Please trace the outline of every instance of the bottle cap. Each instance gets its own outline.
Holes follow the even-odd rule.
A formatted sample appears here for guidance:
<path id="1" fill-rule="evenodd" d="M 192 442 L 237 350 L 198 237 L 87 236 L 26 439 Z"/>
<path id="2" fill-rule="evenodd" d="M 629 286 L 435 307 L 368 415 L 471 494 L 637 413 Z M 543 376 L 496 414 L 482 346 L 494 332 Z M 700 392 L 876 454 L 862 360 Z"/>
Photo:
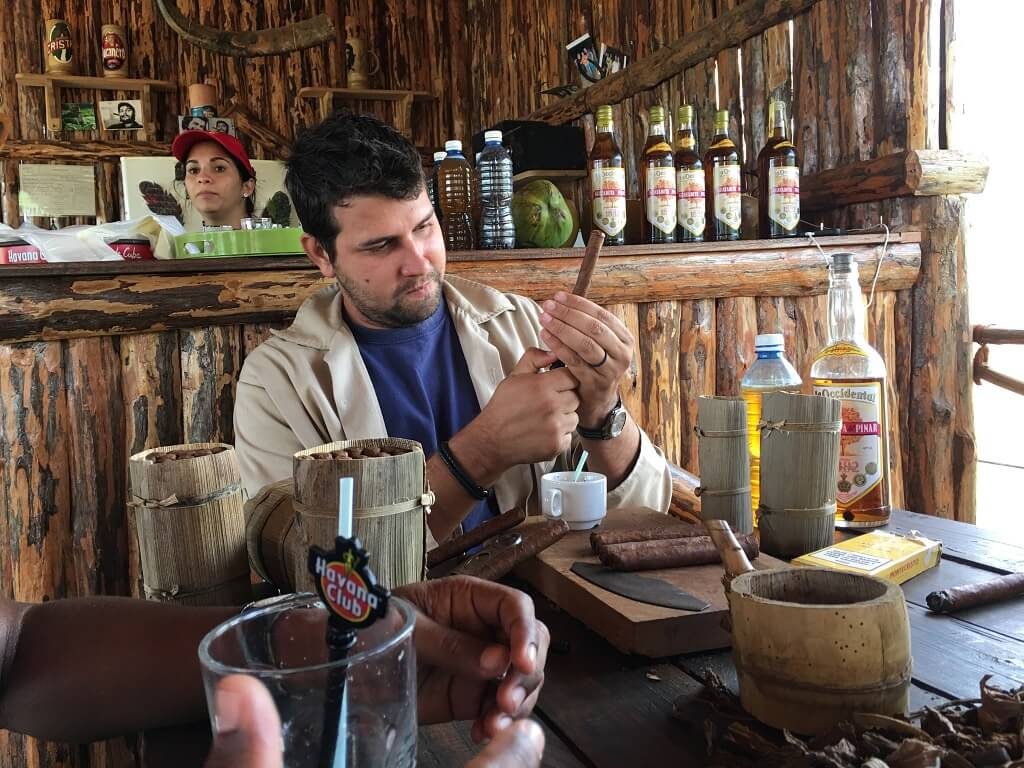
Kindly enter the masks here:
<path id="1" fill-rule="evenodd" d="M 649 113 L 650 124 L 663 123 L 665 119 L 665 115 L 663 107 L 659 105 L 650 106 Z"/>
<path id="2" fill-rule="evenodd" d="M 503 137 L 502 131 L 498 130 L 489 130 L 484 132 L 484 137 L 485 143 L 490 143 L 495 142 L 501 144 Z"/>
<path id="3" fill-rule="evenodd" d="M 609 105 L 602 105 L 597 108 L 595 115 L 597 122 L 602 123 L 610 124 L 613 119 L 612 107 Z"/>
<path id="4" fill-rule="evenodd" d="M 694 115 L 694 107 L 691 105 L 683 105 L 678 108 L 677 115 L 679 124 L 682 125 L 692 124 Z"/>
<path id="5" fill-rule="evenodd" d="M 769 125 L 773 127 L 780 126 L 785 126 L 786 122 L 786 102 L 780 99 L 772 99 L 769 103 Z"/>
<path id="6" fill-rule="evenodd" d="M 447 140 L 445 143 L 445 149 L 447 153 L 454 152 L 462 153 L 462 142 L 459 140 Z"/>
<path id="7" fill-rule="evenodd" d="M 784 347 L 784 336 L 780 333 L 770 333 L 768 334 L 758 334 L 755 339 L 755 346 L 757 350 L 782 350 Z"/>
<path id="8" fill-rule="evenodd" d="M 433 159 L 435 163 L 442 161 L 447 155 L 447 152 L 443 151 L 433 152 Z"/>
<path id="9" fill-rule="evenodd" d="M 726 109 L 716 110 L 715 117 L 715 125 L 716 129 L 723 127 L 727 128 L 729 121 L 729 111 Z"/>

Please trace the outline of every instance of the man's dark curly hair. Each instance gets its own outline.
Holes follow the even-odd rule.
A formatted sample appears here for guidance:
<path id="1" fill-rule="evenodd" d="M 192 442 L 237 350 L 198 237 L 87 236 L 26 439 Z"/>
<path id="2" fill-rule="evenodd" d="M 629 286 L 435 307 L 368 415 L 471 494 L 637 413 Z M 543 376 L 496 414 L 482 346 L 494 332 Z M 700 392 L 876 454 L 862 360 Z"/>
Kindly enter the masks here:
<path id="1" fill-rule="evenodd" d="M 410 141 L 392 127 L 371 116 L 339 110 L 317 126 L 302 132 L 296 140 L 286 164 L 285 184 L 304 231 L 316 238 L 334 260 L 334 242 L 339 232 L 334 213 L 335 207 L 358 195 L 376 195 L 398 200 L 413 199 L 419 195 L 425 184 L 419 153 Z"/>

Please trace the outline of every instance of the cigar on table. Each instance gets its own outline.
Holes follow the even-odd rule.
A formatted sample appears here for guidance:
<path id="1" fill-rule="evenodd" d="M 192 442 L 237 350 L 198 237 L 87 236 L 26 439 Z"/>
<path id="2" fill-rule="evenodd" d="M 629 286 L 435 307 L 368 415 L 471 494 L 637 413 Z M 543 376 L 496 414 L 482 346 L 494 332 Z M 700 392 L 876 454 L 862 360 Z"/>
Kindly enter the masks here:
<path id="1" fill-rule="evenodd" d="M 631 571 L 693 566 L 720 563 L 721 559 L 716 545 L 709 536 L 691 536 L 685 538 L 632 542 L 605 545 L 598 548 L 598 556 L 602 563 L 616 570 Z M 737 537 L 738 543 L 750 559 L 756 558 L 760 552 L 757 536 L 746 534 Z"/>
<path id="2" fill-rule="evenodd" d="M 618 529 L 591 533 L 590 540 L 592 550 L 596 553 L 599 547 L 614 544 L 684 538 L 695 536 L 707 536 L 703 528 L 695 525 L 682 523 L 665 526 L 628 529 Z"/>
<path id="3" fill-rule="evenodd" d="M 926 597 L 926 603 L 929 609 L 936 612 L 951 612 L 1011 599 L 1017 597 L 1024 596 L 1024 573 L 1014 573 L 980 583 L 961 586 L 929 593 Z"/>
<path id="4" fill-rule="evenodd" d="M 484 557 L 472 556 L 453 570 L 452 574 L 462 574 L 493 581 L 501 578 L 509 573 L 519 563 L 535 555 L 554 544 L 569 532 L 568 524 L 564 520 L 558 519 L 526 526 L 521 533 L 522 541 L 518 544 L 506 548 Z"/>
<path id="5" fill-rule="evenodd" d="M 462 535 L 439 544 L 436 548 L 427 552 L 427 565 L 429 569 L 451 558 L 462 554 L 471 548 L 481 544 L 488 539 L 523 522 L 526 518 L 525 508 L 517 507 L 490 519 Z"/>

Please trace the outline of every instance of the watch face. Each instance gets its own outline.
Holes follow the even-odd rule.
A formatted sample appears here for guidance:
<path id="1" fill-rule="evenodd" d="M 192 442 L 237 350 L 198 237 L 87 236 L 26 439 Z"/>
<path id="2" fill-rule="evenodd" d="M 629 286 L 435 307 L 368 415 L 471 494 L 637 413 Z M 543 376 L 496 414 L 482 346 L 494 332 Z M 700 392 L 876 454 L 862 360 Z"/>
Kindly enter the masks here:
<path id="1" fill-rule="evenodd" d="M 627 411 L 623 408 L 619 408 L 613 415 L 609 425 L 608 433 L 611 438 L 618 437 L 624 429 L 627 418 Z"/>

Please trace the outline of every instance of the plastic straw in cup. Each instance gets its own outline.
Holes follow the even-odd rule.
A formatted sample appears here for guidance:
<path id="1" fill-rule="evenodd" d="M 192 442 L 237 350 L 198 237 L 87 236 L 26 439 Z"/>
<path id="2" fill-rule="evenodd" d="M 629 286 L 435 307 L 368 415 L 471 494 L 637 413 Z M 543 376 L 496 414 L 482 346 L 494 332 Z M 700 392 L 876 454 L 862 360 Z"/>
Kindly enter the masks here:
<path id="1" fill-rule="evenodd" d="M 575 471 L 573 478 L 573 482 L 578 482 L 582 471 L 589 454 L 587 450 L 583 450 L 582 454 L 576 466 Z"/>
<path id="2" fill-rule="evenodd" d="M 342 477 L 339 481 L 339 510 L 338 535 L 350 539 L 352 538 L 352 524 L 354 484 L 353 477 Z M 333 768 L 347 768 L 347 727 L 348 705 L 348 689 L 343 687 L 337 730 L 337 737 L 333 757 Z M 344 676 L 341 682 L 344 687 Z"/>

